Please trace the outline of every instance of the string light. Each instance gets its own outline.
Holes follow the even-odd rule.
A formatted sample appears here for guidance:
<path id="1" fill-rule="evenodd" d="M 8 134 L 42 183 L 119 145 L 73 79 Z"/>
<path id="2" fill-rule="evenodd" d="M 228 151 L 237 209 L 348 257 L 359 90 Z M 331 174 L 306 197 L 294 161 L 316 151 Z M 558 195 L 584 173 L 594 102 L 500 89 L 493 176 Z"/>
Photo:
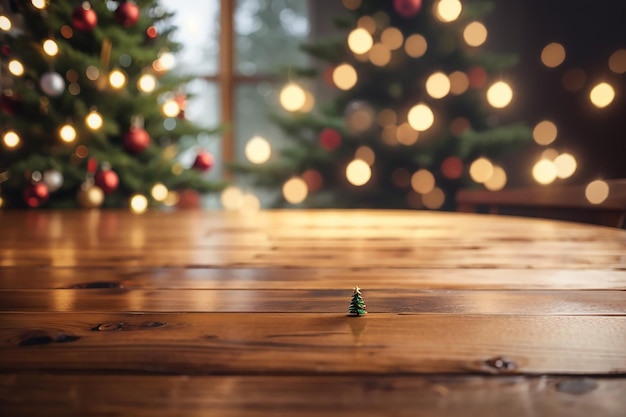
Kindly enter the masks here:
<path id="1" fill-rule="evenodd" d="M 440 99 L 444 97 L 450 92 L 451 84 L 449 79 L 444 73 L 440 72 L 436 72 L 429 76 L 426 82 L 426 91 L 431 97 L 436 99 Z"/>
<path id="2" fill-rule="evenodd" d="M 154 199 L 155 200 L 161 202 L 165 201 L 169 195 L 169 191 L 167 187 L 162 183 L 155 183 L 151 190 L 151 194 Z"/>
<path id="3" fill-rule="evenodd" d="M 486 41 L 488 34 L 487 29 L 483 23 L 475 21 L 468 24 L 465 28 L 463 32 L 463 37 L 465 41 L 468 45 L 473 47 L 477 47 L 481 45 Z"/>
<path id="4" fill-rule="evenodd" d="M 115 89 L 122 89 L 126 84 L 127 80 L 126 76 L 121 70 L 117 69 L 114 70 L 109 73 L 109 84 Z"/>
<path id="5" fill-rule="evenodd" d="M 72 125 L 68 124 L 64 124 L 66 125 L 61 126 L 59 130 L 59 136 L 61 140 L 67 143 L 70 143 L 75 141 L 77 135 L 76 131 Z"/>
<path id="6" fill-rule="evenodd" d="M 6 147 L 10 149 L 13 149 L 19 146 L 21 142 L 21 138 L 20 137 L 15 131 L 9 130 L 3 136 L 3 142 Z"/>
<path id="7" fill-rule="evenodd" d="M 426 131 L 433 125 L 434 121 L 434 115 L 431 109 L 427 105 L 423 103 L 419 103 L 410 109 L 407 116 L 408 122 L 412 128 L 420 132 Z"/>
<path id="8" fill-rule="evenodd" d="M 507 180 L 507 176 L 505 171 L 502 167 L 493 165 L 493 172 L 490 178 L 486 181 L 484 183 L 485 188 L 491 191 L 498 191 L 504 188 L 506 184 Z"/>
<path id="9" fill-rule="evenodd" d="M 144 74 L 140 76 L 137 82 L 137 86 L 138 90 L 144 93 L 149 93 L 153 92 L 156 88 L 158 84 L 157 80 L 155 76 L 151 74 Z"/>
<path id="10" fill-rule="evenodd" d="M 293 112 L 301 110 L 304 106 L 306 102 L 306 94 L 304 89 L 298 85 L 294 83 L 289 83 L 284 86 L 280 92 L 279 97 L 280 103 L 285 110 Z"/>
<path id="11" fill-rule="evenodd" d="M 462 10 L 462 3 L 458 0 L 440 0 L 435 6 L 435 14 L 438 19 L 442 22 L 447 23 L 455 21 L 460 15 Z"/>
<path id="12" fill-rule="evenodd" d="M 554 68 L 560 65 L 565 60 L 566 54 L 565 49 L 560 43 L 554 42 L 549 44 L 544 47 L 541 53 L 541 61 L 545 66 L 550 68 Z"/>
<path id="13" fill-rule="evenodd" d="M 14 59 L 8 62 L 8 69 L 11 74 L 15 76 L 22 76 L 24 73 L 24 67 L 22 63 L 19 61 Z"/>
<path id="14" fill-rule="evenodd" d="M 377 117 L 378 122 L 381 127 L 385 127 L 394 125 L 397 121 L 397 116 L 395 112 L 391 109 L 387 108 L 380 111 Z"/>
<path id="15" fill-rule="evenodd" d="M 47 55 L 52 57 L 57 55 L 59 51 L 58 45 L 54 40 L 50 39 L 47 39 L 43 42 L 42 46 L 43 50 Z"/>
<path id="16" fill-rule="evenodd" d="M 548 145 L 552 143 L 556 139 L 558 131 L 556 125 L 552 122 L 548 120 L 544 120 L 536 124 L 533 130 L 533 138 L 537 144 L 542 145 Z"/>
<path id="17" fill-rule="evenodd" d="M 422 194 L 426 194 L 432 191 L 435 187 L 435 178 L 433 174 L 429 171 L 425 169 L 420 169 L 414 173 L 411 177 L 411 186 L 416 193 Z"/>
<path id="18" fill-rule="evenodd" d="M 224 209 L 232 211 L 238 210 L 241 205 L 241 202 L 243 194 L 240 189 L 234 186 L 227 186 L 222 192 L 220 196 L 220 200 L 222 205 Z"/>
<path id="19" fill-rule="evenodd" d="M 503 108 L 509 105 L 512 100 L 513 96 L 513 92 L 510 86 L 506 83 L 502 81 L 498 81 L 491 86 L 487 91 L 487 100 L 490 105 L 495 108 Z"/>
<path id="20" fill-rule="evenodd" d="M 370 166 L 374 164 L 375 160 L 375 154 L 373 150 L 369 147 L 367 146 L 360 146 L 355 152 L 355 159 L 360 159 L 364 161 L 370 165 Z"/>
<path id="21" fill-rule="evenodd" d="M 253 136 L 248 142 L 245 147 L 245 155 L 249 161 L 255 164 L 261 164 L 266 162 L 270 158 L 271 154 L 271 147 L 268 141 L 264 138 L 260 136 Z"/>
<path id="22" fill-rule="evenodd" d="M 590 203 L 595 205 L 600 204 L 608 198 L 610 190 L 609 185 L 605 181 L 601 180 L 594 180 L 587 185 L 585 191 L 585 195 L 587 199 Z"/>
<path id="23" fill-rule="evenodd" d="M 103 124 L 103 120 L 101 115 L 96 111 L 92 110 L 86 117 L 85 121 L 88 127 L 92 130 L 97 130 L 101 128 Z"/>
<path id="24" fill-rule="evenodd" d="M 8 31 L 11 30 L 12 26 L 11 20 L 5 15 L 0 15 L 0 30 L 4 31 Z"/>
<path id="25" fill-rule="evenodd" d="M 494 167 L 491 161 L 484 157 L 480 157 L 472 162 L 469 168 L 469 173 L 472 180 L 478 183 L 484 183 L 489 180 L 492 176 L 494 171 Z"/>
<path id="26" fill-rule="evenodd" d="M 333 70 L 332 77 L 333 81 L 338 88 L 345 91 L 351 89 L 356 83 L 358 78 L 356 70 L 349 64 L 345 63 L 338 66 Z"/>
<path id="27" fill-rule="evenodd" d="M 372 48 L 373 44 L 373 39 L 370 33 L 366 29 L 359 27 L 351 31 L 348 36 L 347 39 L 348 46 L 351 51 L 356 54 L 365 54 Z"/>
<path id="28" fill-rule="evenodd" d="M 370 16 L 365 15 L 359 18 L 357 22 L 357 27 L 363 28 L 369 32 L 371 34 L 375 33 L 376 29 L 376 21 Z"/>
<path id="29" fill-rule="evenodd" d="M 181 110 L 179 105 L 175 100 L 171 99 L 168 99 L 162 104 L 161 109 L 162 112 L 165 117 L 170 117 L 172 118 L 178 116 Z"/>
<path id="30" fill-rule="evenodd" d="M 423 195 L 422 196 L 422 203 L 426 208 L 435 210 L 441 208 L 445 201 L 445 195 L 443 191 L 438 187 L 434 187 L 431 191 Z"/>
<path id="31" fill-rule="evenodd" d="M 168 71 L 172 69 L 175 65 L 176 61 L 174 55 L 168 51 L 164 51 L 159 54 L 157 61 L 157 62 L 160 69 L 164 71 Z"/>
<path id="32" fill-rule="evenodd" d="M 408 122 L 398 125 L 395 131 L 396 135 L 397 142 L 404 145 L 408 146 L 412 145 L 417 142 L 419 136 L 419 132 L 414 129 Z"/>
<path id="33" fill-rule="evenodd" d="M 386 65 L 390 62 L 391 58 L 391 52 L 384 44 L 380 43 L 376 43 L 369 52 L 368 57 L 370 61 L 373 64 L 377 66 L 382 67 Z"/>
<path id="34" fill-rule="evenodd" d="M 282 192 L 284 197 L 286 201 L 292 204 L 299 204 L 303 202 L 306 198 L 308 194 L 308 187 L 305 181 L 301 178 L 297 177 L 293 177 L 285 182 L 282 188 Z"/>
<path id="35" fill-rule="evenodd" d="M 605 82 L 601 82 L 592 88 L 589 96 L 591 101 L 593 105 L 599 108 L 603 108 L 607 106 L 612 103 L 615 97 L 615 91 L 613 87 L 609 84 Z"/>
<path id="36" fill-rule="evenodd" d="M 140 194 L 134 194 L 130 199 L 130 208 L 133 213 L 140 214 L 146 212 L 148 208 L 148 199 L 144 195 Z"/>
<path id="37" fill-rule="evenodd" d="M 537 182 L 544 185 L 552 183 L 556 179 L 557 175 L 557 170 L 555 165 L 553 161 L 546 159 L 541 159 L 533 166 L 532 173 L 534 179 Z"/>
<path id="38" fill-rule="evenodd" d="M 617 74 L 622 74 L 626 72 L 626 49 L 619 49 L 612 54 L 609 59 L 608 64 L 611 71 Z"/>
<path id="39" fill-rule="evenodd" d="M 347 165 L 346 170 L 346 178 L 352 185 L 357 186 L 363 186 L 370 180 L 371 176 L 371 169 L 369 165 L 365 161 L 358 159 L 354 159 Z"/>
<path id="40" fill-rule="evenodd" d="M 577 166 L 577 162 L 573 155 L 568 153 L 564 153 L 559 155 L 554 159 L 554 163 L 556 168 L 558 178 L 564 179 L 568 178 L 572 176 L 576 170 Z"/>
<path id="41" fill-rule="evenodd" d="M 460 71 L 455 71 L 448 76 L 450 84 L 450 93 L 455 95 L 459 95 L 464 93 L 468 89 L 469 85 L 469 78 L 464 72 Z"/>
<path id="42" fill-rule="evenodd" d="M 399 49 L 402 45 L 404 41 L 403 35 L 401 31 L 397 28 L 393 27 L 387 27 L 381 34 L 381 43 L 386 46 L 390 50 L 394 50 Z"/>
<path id="43" fill-rule="evenodd" d="M 46 0 L 31 0 L 31 3 L 35 8 L 40 9 L 40 10 L 45 8 L 46 6 Z"/>
<path id="44" fill-rule="evenodd" d="M 428 45 L 426 39 L 422 35 L 418 34 L 412 34 L 406 39 L 404 48 L 406 53 L 413 58 L 418 58 L 424 55 L 427 50 Z"/>

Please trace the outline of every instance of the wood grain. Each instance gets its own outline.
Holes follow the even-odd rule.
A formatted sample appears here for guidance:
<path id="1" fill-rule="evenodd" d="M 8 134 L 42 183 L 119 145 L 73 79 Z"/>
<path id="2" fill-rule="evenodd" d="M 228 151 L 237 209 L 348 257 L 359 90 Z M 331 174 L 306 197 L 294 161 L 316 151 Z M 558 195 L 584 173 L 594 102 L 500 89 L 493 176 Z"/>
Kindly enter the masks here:
<path id="1" fill-rule="evenodd" d="M 626 317 L 419 315 L 373 314 L 358 318 L 347 317 L 343 314 L 195 313 L 151 314 L 39 313 L 19 314 L 3 313 L 0 327 L 0 372 L 35 371 L 80 371 L 89 373 L 116 372 L 138 373 L 259 375 L 266 374 L 310 375 L 319 374 L 419 374 L 440 373 L 463 374 L 471 373 L 494 374 L 603 374 L 626 375 Z"/>
<path id="2" fill-rule="evenodd" d="M 276 416 L 335 416 L 356 415 L 364 417 L 395 416 L 500 417 L 505 410 L 508 417 L 525 417 L 530 415 L 584 417 L 592 416 L 621 417 L 626 406 L 626 383 L 623 379 L 589 378 L 553 378 L 493 377 L 489 378 L 437 376 L 426 377 L 360 376 L 145 376 L 36 375 L 0 375 L 0 402 L 6 414 L 15 417 L 59 417 L 76 416 L 109 417 L 113 415 L 130 415 L 138 417 L 171 416 L 249 416 L 253 417 Z"/>
<path id="3" fill-rule="evenodd" d="M 114 289 L 20 290 L 0 290 L 0 311 L 27 312 L 178 312 L 267 312 L 290 313 L 308 312 L 327 313 L 346 313 L 354 284 L 341 290 L 288 290 L 286 285 L 282 290 L 159 290 Z M 621 291 L 454 291 L 386 290 L 366 290 L 359 282 L 370 313 L 382 313 L 520 315 L 626 315 L 626 293 Z"/>
<path id="4" fill-rule="evenodd" d="M 282 269 L 277 267 L 267 268 L 163 268 L 141 267 L 137 268 L 109 267 L 82 268 L 68 267 L 0 267 L 0 289 L 56 289 L 89 288 L 164 289 L 310 289 L 347 289 L 356 284 L 368 289 L 411 289 L 434 290 L 442 289 L 455 290 L 463 289 L 468 290 L 626 290 L 626 270 L 602 270 L 532 269 L 465 269 L 461 271 L 454 269 L 440 269 L 418 268 L 406 269 L 388 268 L 384 269 L 362 268 L 297 268 Z"/>

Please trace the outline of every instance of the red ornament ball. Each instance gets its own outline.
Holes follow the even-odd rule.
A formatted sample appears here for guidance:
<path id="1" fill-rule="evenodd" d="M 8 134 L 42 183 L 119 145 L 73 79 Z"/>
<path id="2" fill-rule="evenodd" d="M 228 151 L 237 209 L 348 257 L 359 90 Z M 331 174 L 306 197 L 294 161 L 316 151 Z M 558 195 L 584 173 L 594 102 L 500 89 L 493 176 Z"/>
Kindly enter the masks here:
<path id="1" fill-rule="evenodd" d="M 193 168 L 202 171 L 208 171 L 214 164 L 214 158 L 211 153 L 204 151 L 200 151 L 197 155 L 193 164 Z"/>
<path id="2" fill-rule="evenodd" d="M 195 209 L 200 208 L 201 203 L 200 199 L 200 195 L 197 191 L 190 189 L 186 189 L 188 190 L 183 190 L 179 192 L 180 199 L 175 206 L 179 209 Z"/>
<path id="3" fill-rule="evenodd" d="M 129 130 L 124 136 L 124 145 L 129 152 L 133 153 L 137 153 L 141 152 L 147 148 L 150 143 L 150 137 L 148 133 L 143 129 L 138 127 L 132 126 Z"/>
<path id="4" fill-rule="evenodd" d="M 487 79 L 487 74 L 484 68 L 479 66 L 475 66 L 468 69 L 467 73 L 469 80 L 469 87 L 476 89 L 481 88 L 486 85 Z"/>
<path id="5" fill-rule="evenodd" d="M 128 28 L 134 25 L 138 22 L 140 16 L 140 12 L 139 8 L 136 4 L 128 2 L 123 2 L 115 11 L 115 17 L 118 23 L 120 23 L 123 27 Z"/>
<path id="6" fill-rule="evenodd" d="M 322 187 L 323 183 L 323 178 L 319 171 L 313 169 L 309 169 L 302 173 L 301 177 L 307 185 L 309 192 L 314 192 L 318 190 Z"/>
<path id="7" fill-rule="evenodd" d="M 104 169 L 97 172 L 94 177 L 95 183 L 105 194 L 110 194 L 116 190 L 119 184 L 119 178 L 116 172 L 111 170 Z"/>
<path id="8" fill-rule="evenodd" d="M 339 147 L 341 143 L 341 135 L 336 129 L 330 128 L 326 128 L 320 133 L 319 138 L 320 143 L 321 147 L 328 151 L 331 151 Z"/>
<path id="9" fill-rule="evenodd" d="M 83 32 L 89 32 L 93 30 L 97 24 L 98 18 L 96 12 L 92 9 L 88 2 L 84 2 L 84 3 L 75 8 L 71 16 L 72 24 L 76 30 Z"/>
<path id="10" fill-rule="evenodd" d="M 49 197 L 49 190 L 47 185 L 43 182 L 39 182 L 34 184 L 30 184 L 24 191 L 23 194 L 24 200 L 28 207 L 35 208 L 46 202 Z"/>
<path id="11" fill-rule="evenodd" d="M 450 156 L 443 160 L 441 167 L 442 174 L 447 178 L 452 179 L 457 179 L 461 177 L 463 173 L 464 167 L 463 161 L 458 157 L 454 156 Z"/>
<path id="12" fill-rule="evenodd" d="M 409 18 L 417 14 L 421 10 L 422 6 L 422 0 L 394 0 L 394 8 L 397 13 L 401 16 L 405 18 Z"/>

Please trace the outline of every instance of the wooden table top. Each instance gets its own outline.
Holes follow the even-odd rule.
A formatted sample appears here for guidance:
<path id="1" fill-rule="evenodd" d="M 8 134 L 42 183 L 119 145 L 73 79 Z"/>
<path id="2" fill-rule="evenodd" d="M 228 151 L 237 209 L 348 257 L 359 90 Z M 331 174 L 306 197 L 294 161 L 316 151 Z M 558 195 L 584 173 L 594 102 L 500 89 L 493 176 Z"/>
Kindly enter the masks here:
<path id="1" fill-rule="evenodd" d="M 217 211 L 149 212 L 139 216 L 125 211 L 0 211 L 0 416 L 348 416 L 625 416 L 626 410 L 626 230 L 565 222 L 488 215 L 415 211 L 268 210 L 251 216 Z M 361 317 L 346 316 L 354 286 L 359 285 L 369 313 Z"/>

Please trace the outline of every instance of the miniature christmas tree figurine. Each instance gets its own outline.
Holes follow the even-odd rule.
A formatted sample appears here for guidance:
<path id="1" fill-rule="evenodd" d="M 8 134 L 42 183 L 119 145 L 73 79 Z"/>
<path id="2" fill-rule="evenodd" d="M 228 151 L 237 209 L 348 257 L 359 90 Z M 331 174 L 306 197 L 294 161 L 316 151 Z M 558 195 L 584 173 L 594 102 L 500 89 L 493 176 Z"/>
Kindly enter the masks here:
<path id="1" fill-rule="evenodd" d="M 349 316 L 360 316 L 368 313 L 365 309 L 366 306 L 363 299 L 361 295 L 360 288 L 357 286 L 355 286 L 351 301 L 349 306 L 348 313 Z"/>

